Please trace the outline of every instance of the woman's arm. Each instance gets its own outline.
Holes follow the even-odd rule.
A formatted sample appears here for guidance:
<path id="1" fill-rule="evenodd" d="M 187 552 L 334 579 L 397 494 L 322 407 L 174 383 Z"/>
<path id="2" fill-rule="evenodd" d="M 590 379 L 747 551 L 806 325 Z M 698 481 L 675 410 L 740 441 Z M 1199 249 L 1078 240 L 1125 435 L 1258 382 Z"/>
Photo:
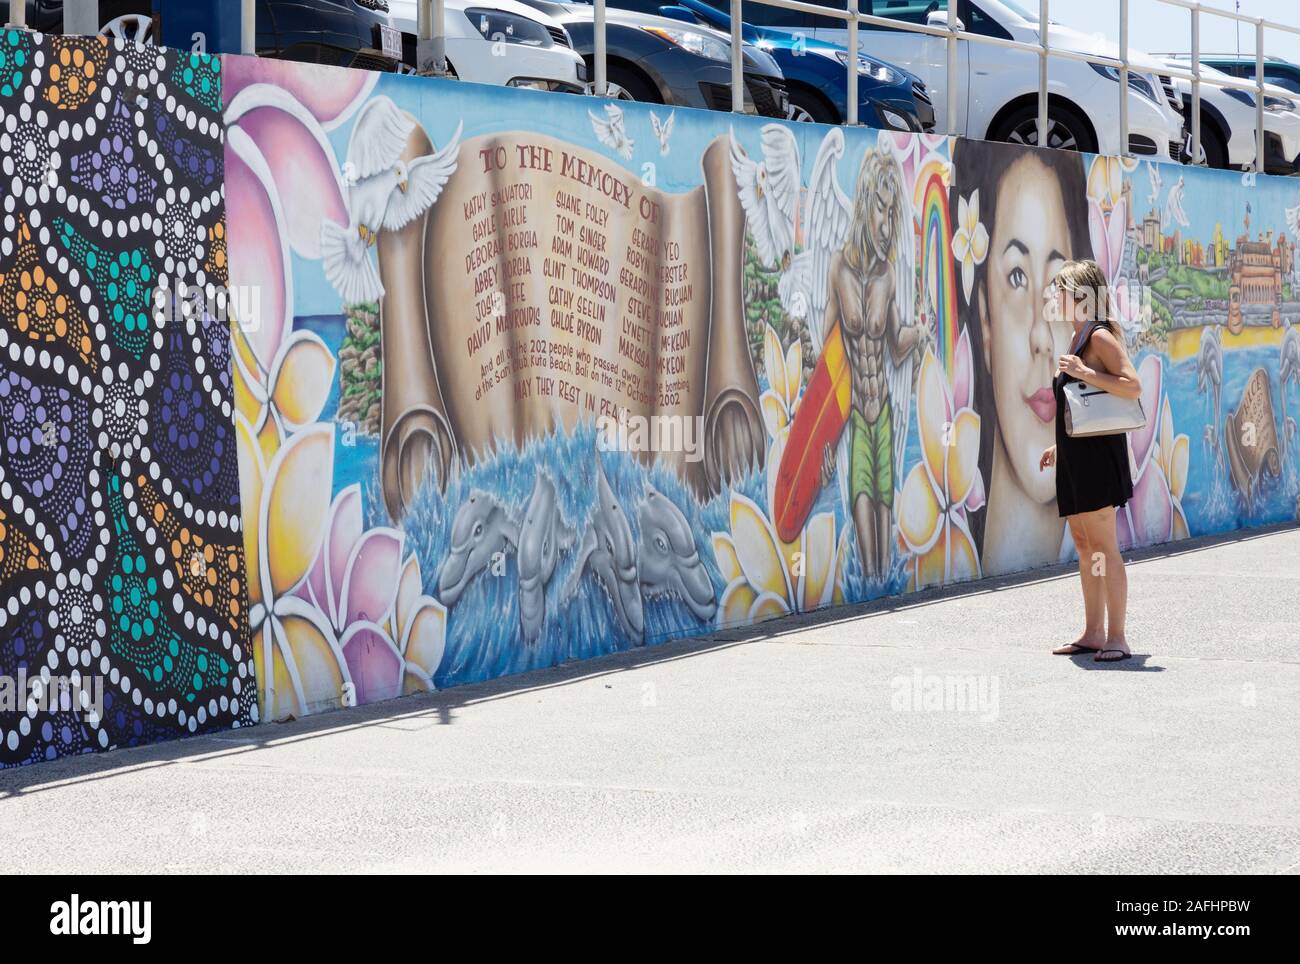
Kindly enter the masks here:
<path id="1" fill-rule="evenodd" d="M 1120 397 L 1135 399 L 1140 397 L 1142 388 L 1136 371 L 1123 347 L 1111 332 L 1099 327 L 1091 337 L 1089 344 L 1096 349 L 1097 366 L 1089 366 L 1078 355 L 1063 355 L 1059 364 L 1059 370 L 1086 383 Z"/>

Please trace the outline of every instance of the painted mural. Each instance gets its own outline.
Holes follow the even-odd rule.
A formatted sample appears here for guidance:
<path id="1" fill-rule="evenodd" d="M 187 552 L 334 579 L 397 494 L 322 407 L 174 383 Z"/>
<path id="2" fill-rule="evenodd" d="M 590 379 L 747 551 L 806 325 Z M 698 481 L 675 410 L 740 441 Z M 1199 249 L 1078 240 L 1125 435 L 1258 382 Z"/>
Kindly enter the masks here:
<path id="1" fill-rule="evenodd" d="M 1125 548 L 1295 516 L 1294 393 L 1300 374 L 1293 282 L 1298 190 L 1288 181 L 930 136 L 819 127 L 263 62 L 231 61 L 227 69 L 227 201 L 231 211 L 232 281 L 264 292 L 258 312 L 234 324 L 239 446 L 255 651 L 264 717 L 279 718 L 506 674 L 796 612 L 1073 558 L 1073 547 L 1038 456 L 1053 440 L 1052 374 L 1072 332 L 1046 316 L 1043 291 L 1064 259 L 1096 257 L 1110 281 L 1124 337 L 1141 373 L 1149 427 L 1130 438 L 1136 494 L 1119 516 Z"/>
<path id="2" fill-rule="evenodd" d="M 1128 438 L 1136 491 L 1118 517 L 1125 548 L 1297 517 L 1300 188 L 1295 181 L 930 136 L 811 125 L 237 57 L 214 58 L 6 31 L 0 51 L 0 159 L 6 183 L 0 280 L 0 765 L 379 701 L 829 606 L 1068 560 L 1075 554 L 1038 456 L 1053 441 L 1052 375 L 1071 333 L 1045 311 L 1044 289 L 1065 259 L 1095 257 L 1112 285 L 1113 312 L 1142 378 L 1148 427 Z"/>
<path id="3" fill-rule="evenodd" d="M 11 30 L 0 33 L 0 159 L 5 187 L 0 259 L 0 767 L 252 723 L 258 719 L 248 628 L 228 335 L 225 324 L 199 308 L 207 298 L 167 299 L 165 293 L 225 286 L 227 249 L 222 198 L 221 61 L 178 54 L 97 39 L 65 39 Z"/>

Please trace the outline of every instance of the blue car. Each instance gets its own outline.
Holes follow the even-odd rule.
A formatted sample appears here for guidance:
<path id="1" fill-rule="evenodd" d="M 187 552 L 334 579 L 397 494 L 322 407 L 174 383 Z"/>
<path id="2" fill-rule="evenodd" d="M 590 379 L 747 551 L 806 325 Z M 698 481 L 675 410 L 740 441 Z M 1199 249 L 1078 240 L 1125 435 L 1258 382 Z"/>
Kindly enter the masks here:
<path id="1" fill-rule="evenodd" d="M 835 124 L 847 120 L 847 75 L 850 56 L 845 48 L 786 30 L 742 23 L 742 38 L 771 54 L 786 78 L 790 119 Z M 859 122 L 883 129 L 926 131 L 934 129 L 934 110 L 922 80 L 898 66 L 858 53 Z M 726 33 L 731 29 L 731 16 L 703 0 L 679 0 L 673 5 L 661 5 L 660 0 L 607 0 L 608 5 L 705 25 Z"/>

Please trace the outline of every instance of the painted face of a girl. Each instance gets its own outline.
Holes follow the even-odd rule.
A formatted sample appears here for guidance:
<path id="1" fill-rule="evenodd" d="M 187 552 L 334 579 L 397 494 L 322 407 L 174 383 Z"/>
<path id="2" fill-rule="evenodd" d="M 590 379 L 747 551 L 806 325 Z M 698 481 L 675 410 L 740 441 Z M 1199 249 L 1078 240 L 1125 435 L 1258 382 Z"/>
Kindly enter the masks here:
<path id="1" fill-rule="evenodd" d="M 1042 162 L 1030 154 L 1017 159 L 1005 173 L 991 227 L 986 283 L 979 293 L 985 360 L 990 367 L 1002 443 L 1022 489 L 1042 504 L 1056 497 L 1053 475 L 1038 471 L 1040 453 L 1054 441 L 1055 404 L 1051 384 L 1058 356 L 1066 351 L 1072 329 L 1044 295 L 1062 264 L 1073 256 L 1059 181 Z"/>

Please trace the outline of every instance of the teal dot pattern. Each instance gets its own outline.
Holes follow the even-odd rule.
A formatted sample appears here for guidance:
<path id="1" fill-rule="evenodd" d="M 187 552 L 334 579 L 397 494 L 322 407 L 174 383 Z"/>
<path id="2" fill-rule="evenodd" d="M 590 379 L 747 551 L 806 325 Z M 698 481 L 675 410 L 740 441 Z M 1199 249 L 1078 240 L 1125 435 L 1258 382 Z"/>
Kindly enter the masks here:
<path id="1" fill-rule="evenodd" d="M 3 43 L 0 43 L 0 97 L 11 98 L 20 94 L 31 75 L 32 54 L 30 36 L 27 32 L 13 29 L 3 30 Z"/>
<path id="2" fill-rule="evenodd" d="M 226 691 L 230 683 L 231 666 L 220 652 L 203 644 L 197 635 L 182 636 L 171 624 L 171 615 L 164 610 L 160 590 L 163 571 L 137 542 L 124 499 L 120 477 L 114 475 L 109 484 L 109 503 L 115 536 L 114 553 L 108 576 L 108 649 L 131 668 L 133 675 L 142 676 L 162 691 L 173 693 L 187 703 L 203 702 Z"/>
<path id="3" fill-rule="evenodd" d="M 99 319 L 107 328 L 110 342 L 140 360 L 149 343 L 153 312 L 152 293 L 158 282 L 158 270 L 144 246 L 112 251 L 101 247 L 84 236 L 66 219 L 56 218 L 54 224 L 58 241 L 84 270 L 96 292 L 107 307 L 108 317 Z"/>
<path id="4" fill-rule="evenodd" d="M 220 77 L 221 61 L 217 55 L 193 53 L 179 56 L 171 77 L 173 85 L 181 88 L 192 98 L 212 110 L 218 111 L 222 110 L 222 101 Z"/>
<path id="5" fill-rule="evenodd" d="M 86 688 L 46 707 L 33 699 L 9 700 L 0 684 L 0 769 L 109 749 L 252 725 L 260 719 L 251 647 L 233 419 L 230 328 L 223 316 L 166 303 L 166 292 L 228 285 L 224 230 L 222 72 L 218 59 L 97 37 L 62 37 L 0 28 L 0 131 L 8 141 L 0 187 L 0 546 L 0 682 L 49 672 L 51 680 L 82 681 Z M 50 69 L 63 52 L 96 62 L 96 89 L 85 97 L 51 98 Z M 222 561 L 211 591 L 193 592 L 194 575 L 171 551 L 176 537 L 185 531 Z"/>

